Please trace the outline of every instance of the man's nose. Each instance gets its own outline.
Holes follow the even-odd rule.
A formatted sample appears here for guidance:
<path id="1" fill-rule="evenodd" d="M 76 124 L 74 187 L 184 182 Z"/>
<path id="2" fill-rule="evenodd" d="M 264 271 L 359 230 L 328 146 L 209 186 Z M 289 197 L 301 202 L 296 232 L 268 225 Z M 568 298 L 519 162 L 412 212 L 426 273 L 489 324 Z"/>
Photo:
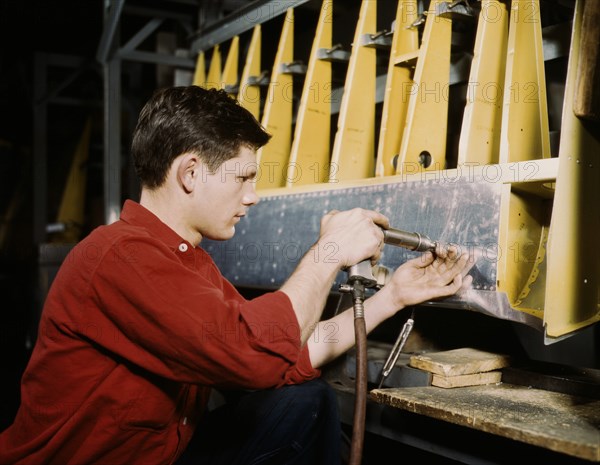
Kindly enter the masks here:
<path id="1" fill-rule="evenodd" d="M 255 183 L 248 183 L 248 187 L 247 187 L 243 197 L 242 201 L 245 206 L 249 206 L 256 205 L 259 201 L 259 197 L 256 191 L 255 187 Z"/>

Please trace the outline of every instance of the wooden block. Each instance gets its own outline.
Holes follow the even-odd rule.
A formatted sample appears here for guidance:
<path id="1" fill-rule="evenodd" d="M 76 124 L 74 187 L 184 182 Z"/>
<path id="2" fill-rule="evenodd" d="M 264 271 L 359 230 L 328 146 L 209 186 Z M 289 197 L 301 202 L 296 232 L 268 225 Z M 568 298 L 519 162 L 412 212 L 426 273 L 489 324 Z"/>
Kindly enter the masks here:
<path id="1" fill-rule="evenodd" d="M 440 352 L 422 354 L 412 356 L 409 363 L 410 366 L 444 376 L 454 376 L 485 372 L 499 369 L 508 366 L 509 362 L 509 358 L 505 355 L 492 353 L 470 348 L 462 348 Z"/>
<path id="2" fill-rule="evenodd" d="M 445 376 L 433 374 L 431 385 L 444 388 L 450 388 L 481 385 L 500 383 L 502 374 L 500 371 L 490 371 L 488 372 L 451 376 Z"/>
<path id="3" fill-rule="evenodd" d="M 579 59 L 577 65 L 577 78 L 573 106 L 573 110 L 576 116 L 596 121 L 600 121 L 600 32 L 600 1 L 588 1 L 584 3 L 579 46 Z"/>

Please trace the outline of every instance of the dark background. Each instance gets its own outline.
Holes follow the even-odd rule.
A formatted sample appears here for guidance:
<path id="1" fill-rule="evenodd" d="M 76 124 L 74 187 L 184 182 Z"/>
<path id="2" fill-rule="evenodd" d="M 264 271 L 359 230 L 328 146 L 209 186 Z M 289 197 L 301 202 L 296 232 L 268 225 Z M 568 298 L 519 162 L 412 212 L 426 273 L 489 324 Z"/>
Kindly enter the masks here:
<path id="1" fill-rule="evenodd" d="M 86 57 L 93 61 L 102 31 L 102 0 L 97 0 L 0 0 L 0 227 L 4 233 L 0 255 L 0 360 L 2 364 L 2 382 L 0 402 L 0 431 L 11 423 L 18 404 L 19 379 L 30 353 L 31 340 L 30 325 L 35 304 L 36 282 L 36 251 L 33 243 L 32 168 L 34 95 L 33 91 L 35 79 L 34 58 L 36 53 L 55 53 Z M 69 165 L 73 149 L 82 130 L 81 108 L 55 107 L 49 115 L 48 132 L 51 136 L 48 154 L 48 167 L 50 180 L 48 196 L 53 198 L 61 194 L 60 183 L 54 176 Z M 92 101 L 102 99 L 102 82 L 98 70 L 91 69 L 76 85 L 78 94 Z M 8 217 L 9 210 L 15 212 Z"/>

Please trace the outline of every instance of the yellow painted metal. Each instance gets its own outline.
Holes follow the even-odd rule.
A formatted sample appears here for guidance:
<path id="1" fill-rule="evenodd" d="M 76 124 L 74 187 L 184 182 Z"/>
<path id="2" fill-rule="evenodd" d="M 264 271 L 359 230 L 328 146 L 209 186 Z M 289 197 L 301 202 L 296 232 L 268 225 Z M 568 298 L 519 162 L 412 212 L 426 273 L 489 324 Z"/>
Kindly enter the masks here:
<path id="1" fill-rule="evenodd" d="M 513 0 L 511 5 L 506 72 L 504 84 L 504 98 L 502 118 L 500 153 L 500 162 L 521 161 L 551 157 L 544 64 L 540 7 L 538 0 Z"/>
<path id="2" fill-rule="evenodd" d="M 234 36 L 231 41 L 226 61 L 221 77 L 221 88 L 228 92 L 231 96 L 236 97 L 237 93 L 238 77 L 239 46 L 239 36 Z"/>
<path id="3" fill-rule="evenodd" d="M 200 52 L 198 55 L 194 74 L 193 81 L 193 85 L 204 87 L 206 84 L 206 69 L 204 52 Z"/>
<path id="4" fill-rule="evenodd" d="M 406 114 L 408 103 L 407 89 L 412 88 L 412 77 L 413 69 L 408 66 L 397 66 L 396 61 L 401 57 L 418 51 L 419 45 L 418 29 L 410 26 L 417 20 L 418 14 L 417 0 L 400 0 L 398 4 L 387 77 L 382 113 L 376 165 L 376 176 L 387 176 L 395 174 L 396 170 L 393 164 L 393 159 L 399 152 L 403 132 L 406 120 Z"/>
<path id="5" fill-rule="evenodd" d="M 374 34 L 377 30 L 377 0 L 363 0 L 355 33 L 338 120 L 338 125 L 333 148 L 329 176 L 329 182 L 336 182 L 340 180 L 370 177 L 374 175 L 374 142 L 375 120 L 376 78 L 376 50 L 361 45 L 361 37 L 366 34 Z"/>
<path id="6" fill-rule="evenodd" d="M 464 112 L 458 151 L 458 166 L 466 163 L 475 164 L 491 164 L 499 162 L 500 130 L 502 118 L 503 91 L 505 72 L 508 29 L 508 14 L 505 4 L 497 0 L 483 0 L 481 4 L 481 12 L 479 18 L 467 94 L 467 100 Z"/>
<path id="7" fill-rule="evenodd" d="M 240 88 L 238 94 L 238 100 L 242 106 L 252 113 L 258 121 L 260 114 L 260 90 L 259 85 L 249 84 L 250 77 L 259 77 L 261 70 L 261 26 L 257 24 L 254 28 L 246 59 L 245 64 L 240 81 Z"/>
<path id="8" fill-rule="evenodd" d="M 77 242 L 81 237 L 82 227 L 84 222 L 87 174 L 85 164 L 88 158 L 91 129 L 91 121 L 89 118 L 85 125 L 80 139 L 75 151 L 68 176 L 63 193 L 56 221 L 61 224 L 65 224 L 65 230 L 53 238 L 53 241 L 67 242 L 72 243 Z"/>
<path id="9" fill-rule="evenodd" d="M 513 188 L 511 182 L 502 186 L 499 232 L 497 278 L 497 291 L 506 293 L 510 304 L 514 309 L 529 313 L 541 319 L 543 317 L 545 276 L 546 244 L 551 211 L 551 199 Z M 537 291 L 534 296 L 531 291 Z"/>
<path id="10" fill-rule="evenodd" d="M 578 0 L 576 4 L 563 109 L 559 155 L 559 165 L 550 231 L 548 254 L 548 272 L 544 321 L 547 336 L 554 339 L 600 320 L 599 294 L 600 284 L 600 249 L 598 242 L 600 227 L 600 132 L 598 125 L 589 124 L 575 116 L 573 110 L 578 64 L 580 57 L 581 26 L 583 21 L 584 1 Z"/>
<path id="11" fill-rule="evenodd" d="M 262 124 L 272 136 L 270 142 L 256 153 L 259 164 L 259 172 L 257 176 L 257 189 L 285 186 L 285 181 L 290 150 L 293 109 L 293 76 L 283 72 L 282 65 L 293 62 L 294 34 L 294 16 L 293 9 L 288 9 L 286 15 L 269 85 L 266 102 L 263 113 Z"/>
<path id="12" fill-rule="evenodd" d="M 299 184 L 309 184 L 327 181 L 329 170 L 330 145 L 332 74 L 330 62 L 318 59 L 318 49 L 332 49 L 332 28 L 333 0 L 324 0 L 318 21 L 300 103 L 296 118 L 296 126 L 290 156 L 286 182 L 287 187 Z"/>
<path id="13" fill-rule="evenodd" d="M 424 28 L 421 45 L 417 57 L 413 83 L 409 92 L 409 102 L 404 133 L 402 139 L 396 173 L 400 174 L 406 171 L 440 170 L 445 168 L 448 107 L 450 63 L 452 24 L 450 19 L 436 16 L 437 6 L 444 2 L 432 0 L 430 6 Z M 411 54 L 406 60 L 415 56 Z"/>
<path id="14" fill-rule="evenodd" d="M 206 88 L 209 89 L 213 88 L 217 89 L 221 89 L 221 57 L 220 48 L 217 43 L 213 49 L 207 77 L 206 82 Z"/>

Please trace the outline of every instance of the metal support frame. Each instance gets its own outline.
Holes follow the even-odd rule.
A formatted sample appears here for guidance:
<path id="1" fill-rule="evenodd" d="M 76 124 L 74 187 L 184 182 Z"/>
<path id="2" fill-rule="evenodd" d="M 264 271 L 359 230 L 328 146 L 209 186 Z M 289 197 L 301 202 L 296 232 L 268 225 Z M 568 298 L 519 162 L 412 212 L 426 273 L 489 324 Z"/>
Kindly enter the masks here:
<path id="1" fill-rule="evenodd" d="M 70 85 L 81 73 L 85 62 L 84 58 L 72 56 L 39 53 L 35 55 L 34 68 L 36 78 L 34 86 L 34 103 L 33 132 L 34 136 L 33 151 L 33 244 L 41 244 L 46 242 L 46 228 L 48 220 L 47 191 L 48 187 L 47 170 L 48 163 L 47 158 L 47 138 L 48 104 L 81 104 L 82 102 L 59 96 L 60 92 Z M 47 80 L 49 67 L 68 68 L 74 71 L 66 79 L 52 89 L 48 89 Z"/>
<path id="2" fill-rule="evenodd" d="M 376 176 L 383 176 L 394 175 L 396 170 L 393 161 L 399 150 L 406 121 L 406 116 L 408 101 L 402 94 L 406 88 L 412 86 L 412 69 L 404 66 L 396 66 L 395 60 L 402 55 L 418 52 L 419 47 L 418 40 L 418 29 L 410 26 L 417 20 L 417 0 L 400 0 L 398 4 L 391 50 L 388 67 L 388 73 L 386 79 L 385 92 L 376 164 Z"/>
<path id="3" fill-rule="evenodd" d="M 193 85 L 200 86 L 204 86 L 206 82 L 206 73 L 205 56 L 204 52 L 200 52 L 197 57 L 195 70 L 192 82 Z"/>
<path id="4" fill-rule="evenodd" d="M 231 42 L 223 71 L 221 77 L 221 88 L 236 99 L 239 88 L 238 77 L 239 45 L 239 36 L 234 36 Z"/>
<path id="5" fill-rule="evenodd" d="M 332 21 L 328 18 L 332 17 L 333 4 L 332 0 L 323 0 L 314 39 L 299 107 L 297 114 L 295 131 L 291 148 L 286 185 L 291 186 L 301 184 L 307 184 L 326 181 L 329 171 L 331 104 L 328 95 L 331 91 L 331 62 L 319 59 L 319 50 L 330 49 L 332 40 Z"/>
<path id="6" fill-rule="evenodd" d="M 216 45 L 213 49 L 212 54 L 210 59 L 210 63 L 205 85 L 207 89 L 212 89 L 210 88 L 218 89 L 220 88 L 221 76 L 221 57 L 220 46 Z"/>
<path id="7" fill-rule="evenodd" d="M 559 163 L 548 247 L 548 272 L 545 296 L 546 304 L 544 318 L 547 338 L 555 338 L 582 328 L 594 322 L 600 321 L 600 307 L 598 297 L 600 281 L 600 253 L 595 245 L 600 227 L 600 167 L 598 156 L 600 149 L 600 127 L 577 117 L 575 112 L 576 88 L 581 77 L 578 72 L 578 66 L 584 58 L 585 51 L 583 42 L 586 0 L 578 0 L 576 5 L 561 128 L 562 134 L 558 158 Z"/>
<path id="8" fill-rule="evenodd" d="M 505 72 L 508 29 L 508 15 L 505 5 L 497 0 L 484 0 L 478 23 L 474 53 L 469 80 L 469 89 L 464 114 L 459 145 L 458 166 L 468 163 L 490 164 L 499 162 L 498 157 L 500 141 L 499 127 L 502 119 L 503 84 Z M 496 15 L 495 21 L 490 21 L 486 16 L 489 11 L 494 11 Z"/>
<path id="9" fill-rule="evenodd" d="M 104 66 L 104 220 L 107 225 L 119 219 L 121 205 L 121 146 L 120 142 L 121 134 L 121 63 L 119 58 L 112 58 Z"/>
<path id="10" fill-rule="evenodd" d="M 293 62 L 294 44 L 294 15 L 293 10 L 289 9 L 286 14 L 286 18 L 284 22 L 277 52 L 273 66 L 272 76 L 263 113 L 262 124 L 272 136 L 270 143 L 258 150 L 257 155 L 260 170 L 257 182 L 257 188 L 281 187 L 285 185 L 292 135 L 293 101 L 291 97 L 293 88 L 293 75 L 285 73 L 282 64 Z"/>
<path id="11" fill-rule="evenodd" d="M 406 124 L 402 138 L 396 170 L 397 175 L 415 169 L 420 171 L 445 169 L 446 160 L 446 146 L 448 107 L 448 99 L 445 93 L 450 88 L 445 86 L 450 72 L 451 54 L 452 20 L 438 16 L 438 9 L 447 2 L 434 0 L 430 4 L 419 51 L 397 59 L 396 64 L 409 67 L 416 60 L 412 87 L 408 89 L 409 99 L 406 117 Z"/>
<path id="12" fill-rule="evenodd" d="M 122 60 L 167 65 L 194 70 L 196 63 L 192 58 L 137 50 L 135 49 L 160 28 L 165 19 L 172 19 L 180 22 L 187 31 L 191 32 L 188 17 L 170 12 L 129 6 L 125 6 L 125 0 L 106 0 L 104 33 L 101 38 L 96 57 L 103 67 L 104 87 L 104 219 L 107 224 L 114 222 L 119 217 L 122 200 L 121 195 L 121 109 L 122 103 L 121 88 Z M 119 24 L 124 13 L 152 17 L 125 45 L 120 46 Z"/>
<path id="13" fill-rule="evenodd" d="M 96 57 L 99 62 L 102 63 L 106 62 L 113 46 L 114 38 L 117 31 L 125 0 L 105 0 L 106 7 L 105 16 L 105 26 Z"/>
<path id="14" fill-rule="evenodd" d="M 245 65 L 240 80 L 240 88 L 238 94 L 238 100 L 242 106 L 252 113 L 257 120 L 260 118 L 260 96 L 259 77 L 261 73 L 261 48 L 262 38 L 261 25 L 256 25 L 254 29 L 248 50 Z"/>
<path id="15" fill-rule="evenodd" d="M 348 67 L 341 104 L 337 130 L 332 151 L 329 178 L 329 182 L 335 183 L 341 180 L 358 179 L 373 176 L 374 170 L 375 116 L 376 84 L 376 49 L 362 45 L 360 38 L 367 34 L 376 33 L 377 5 L 376 0 L 363 0 L 355 32 L 351 57 Z"/>
<path id="16" fill-rule="evenodd" d="M 201 31 L 202 35 L 192 42 L 191 51 L 195 53 L 207 50 L 234 37 L 254 28 L 254 26 L 267 22 L 282 14 L 286 13 L 288 9 L 292 9 L 307 2 L 309 0 L 294 0 L 278 1 L 274 2 L 270 0 L 256 0 L 246 7 L 240 9 L 223 19 L 212 24 L 205 29 Z"/>

